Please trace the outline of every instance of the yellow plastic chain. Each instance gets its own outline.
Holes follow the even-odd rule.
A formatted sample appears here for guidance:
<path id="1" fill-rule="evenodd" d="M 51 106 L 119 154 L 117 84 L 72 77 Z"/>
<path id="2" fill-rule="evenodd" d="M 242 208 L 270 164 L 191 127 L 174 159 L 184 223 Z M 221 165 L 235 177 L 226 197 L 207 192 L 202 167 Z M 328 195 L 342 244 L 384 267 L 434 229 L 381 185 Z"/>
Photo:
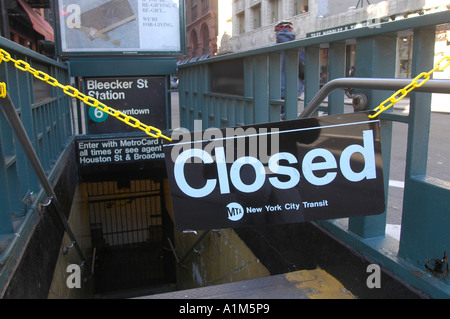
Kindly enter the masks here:
<path id="1" fill-rule="evenodd" d="M 86 95 L 70 85 L 61 85 L 56 79 L 41 71 L 33 69 L 28 63 L 22 60 L 14 60 L 9 53 L 0 48 L 0 64 L 2 61 L 9 62 L 13 62 L 16 68 L 23 71 L 26 71 L 34 75 L 38 79 L 47 83 L 55 87 L 61 88 L 65 94 L 78 99 L 82 101 L 89 106 L 94 107 L 112 116 L 126 124 L 133 127 L 144 131 L 148 135 L 155 138 L 163 138 L 169 141 L 173 139 L 162 134 L 161 130 L 154 127 L 146 125 L 135 118 L 127 115 L 104 104 L 96 99 Z"/>
<path id="2" fill-rule="evenodd" d="M 437 63 L 433 69 L 428 72 L 423 72 L 413 79 L 411 83 L 402 89 L 399 90 L 390 97 L 383 102 L 376 108 L 373 110 L 377 113 L 369 115 L 369 118 L 374 118 L 383 112 L 388 109 L 408 95 L 414 89 L 421 86 L 427 82 L 432 74 L 437 71 L 442 71 L 450 65 L 450 56 L 445 56 Z M 444 61 L 447 64 L 443 65 Z M 420 83 L 417 82 L 422 79 Z M 384 105 L 389 102 L 387 106 Z"/>
<path id="3" fill-rule="evenodd" d="M 0 82 L 0 98 L 6 98 L 7 93 L 6 88 L 6 84 L 2 82 Z"/>

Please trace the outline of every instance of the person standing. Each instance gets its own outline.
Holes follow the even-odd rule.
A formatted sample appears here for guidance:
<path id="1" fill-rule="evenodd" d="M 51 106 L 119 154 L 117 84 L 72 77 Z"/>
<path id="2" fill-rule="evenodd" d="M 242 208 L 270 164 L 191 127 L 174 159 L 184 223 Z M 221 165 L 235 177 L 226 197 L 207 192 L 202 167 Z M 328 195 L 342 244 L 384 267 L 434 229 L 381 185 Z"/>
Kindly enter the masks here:
<path id="1" fill-rule="evenodd" d="M 276 38 L 276 44 L 292 41 L 297 38 L 293 32 L 293 26 L 291 22 L 286 22 L 284 21 L 279 23 L 275 26 Z M 302 94 L 304 86 L 304 71 L 305 55 L 303 50 L 300 50 L 299 55 L 299 68 L 298 91 L 298 97 Z M 281 66 L 281 99 L 285 99 L 285 68 L 284 61 L 285 57 L 282 53 Z M 282 115 L 282 119 L 284 119 L 284 107 L 283 105 L 281 111 Z"/>

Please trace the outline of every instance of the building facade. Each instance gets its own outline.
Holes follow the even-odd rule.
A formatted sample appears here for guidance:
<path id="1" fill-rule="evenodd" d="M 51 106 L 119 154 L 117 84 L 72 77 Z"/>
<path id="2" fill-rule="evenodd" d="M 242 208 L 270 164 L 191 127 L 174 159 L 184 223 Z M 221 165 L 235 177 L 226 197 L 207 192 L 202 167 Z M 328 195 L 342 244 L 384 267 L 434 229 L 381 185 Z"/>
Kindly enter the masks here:
<path id="1" fill-rule="evenodd" d="M 396 19 L 400 19 L 432 12 L 450 9 L 450 2 L 446 0 L 393 0 L 389 1 L 375 0 L 345 0 L 341 1 L 323 0 L 232 0 L 232 7 L 233 35 L 226 45 L 221 46 L 220 51 L 237 52 L 250 50 L 275 44 L 277 38 L 273 28 L 279 21 L 288 21 L 293 23 L 295 36 L 299 39 L 344 31 L 350 29 L 366 26 L 377 28 L 383 23 Z M 411 41 L 410 34 L 399 35 L 398 43 L 397 70 L 397 76 L 403 78 L 410 77 Z M 326 73 L 328 61 L 327 49 L 323 48 L 320 54 L 321 66 L 321 82 L 327 82 Z M 347 73 L 351 70 L 354 66 L 355 45 L 349 43 L 347 49 Z M 448 36 L 444 25 L 437 36 L 441 38 Z M 450 53 L 447 45 L 444 51 Z"/>
<path id="2" fill-rule="evenodd" d="M 218 0 L 186 0 L 186 26 L 187 48 L 187 59 L 193 59 L 214 56 L 217 52 L 218 20 Z"/>
<path id="3" fill-rule="evenodd" d="M 317 31 L 326 30 L 330 32 L 337 32 L 339 27 L 353 25 L 353 27 L 358 25 L 371 24 L 375 27 L 380 23 L 394 19 L 398 19 L 414 14 L 422 14 L 426 11 L 435 10 L 446 10 L 450 3 L 446 0 L 427 1 L 423 0 L 393 0 L 389 1 L 375 0 L 345 0 L 341 1 L 321 0 L 233 0 L 232 6 L 233 10 L 233 36 L 230 42 L 230 49 L 234 52 L 244 51 L 270 45 L 275 42 L 274 26 L 281 21 L 289 21 L 293 23 L 297 39 L 320 35 Z"/>
<path id="4" fill-rule="evenodd" d="M 50 1 L 46 0 L 2 0 L 0 3 L 0 34 L 1 36 L 30 49 L 46 55 L 53 56 L 54 52 L 54 45 L 53 32 L 50 7 Z"/>

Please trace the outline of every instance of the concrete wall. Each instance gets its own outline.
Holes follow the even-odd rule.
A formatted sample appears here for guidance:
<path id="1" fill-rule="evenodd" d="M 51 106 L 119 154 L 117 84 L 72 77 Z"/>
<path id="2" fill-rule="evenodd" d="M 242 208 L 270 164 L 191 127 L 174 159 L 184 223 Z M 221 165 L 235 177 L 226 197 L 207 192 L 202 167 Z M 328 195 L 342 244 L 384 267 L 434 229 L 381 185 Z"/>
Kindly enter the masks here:
<path id="1" fill-rule="evenodd" d="M 176 266 L 176 273 L 177 289 L 181 290 L 263 277 L 271 275 L 267 269 L 233 230 L 228 229 L 210 231 L 183 263 Z M 49 299 L 83 299 L 95 297 L 94 292 L 95 276 L 89 279 L 89 271 L 88 267 L 82 267 L 81 288 L 69 288 L 66 281 L 72 273 L 66 269 L 70 264 L 81 264 L 75 248 L 69 249 L 68 254 L 62 254 L 63 247 L 71 245 L 70 239 L 65 234 L 59 249 L 58 260 L 53 275 L 53 279 L 48 295 Z M 87 194 L 84 184 L 79 184 L 75 191 L 68 221 L 74 233 L 78 240 L 83 253 L 90 263 L 93 255 L 90 230 L 86 193 Z M 173 241 L 178 258 L 182 258 L 197 240 L 202 232 L 186 234 L 175 229 Z M 173 213 L 167 179 L 164 184 L 165 199 L 169 215 L 173 218 Z"/>
<path id="2" fill-rule="evenodd" d="M 190 254 L 188 258 L 184 261 L 182 266 L 177 266 L 177 289 L 187 289 L 227 283 L 269 276 L 270 274 L 268 270 L 245 244 L 233 230 L 229 229 L 222 229 L 220 230 L 210 231 L 207 235 L 196 247 L 195 251 Z M 182 258 L 186 252 L 190 249 L 200 235 L 190 234 L 184 234 L 176 231 L 175 238 L 175 245 L 178 256 Z"/>
<path id="3" fill-rule="evenodd" d="M 69 249 L 67 254 L 61 254 L 63 248 L 71 245 L 71 242 L 66 233 L 62 242 L 57 264 L 53 276 L 52 284 L 48 296 L 49 299 L 69 299 L 92 298 L 94 291 L 94 279 L 90 275 L 90 270 L 88 266 L 81 267 L 81 288 L 69 288 L 66 281 L 73 271 L 67 271 L 69 265 L 74 264 L 80 264 L 80 259 L 74 247 Z M 79 184 L 75 191 L 73 203 L 68 221 L 78 241 L 83 253 L 90 262 L 92 261 L 92 247 L 89 220 L 89 216 L 86 212 L 88 211 L 87 193 L 85 188 L 85 184 Z"/>
<path id="4" fill-rule="evenodd" d="M 338 1 L 324 0 L 309 0 L 308 5 L 308 12 L 296 15 L 293 14 L 293 0 L 280 0 L 282 3 L 279 21 L 283 20 L 292 22 L 294 26 L 294 33 L 297 39 L 301 39 L 306 37 L 307 33 L 333 28 L 344 25 L 358 23 L 378 18 L 399 16 L 399 18 L 406 13 L 412 13 L 422 10 L 445 10 L 448 1 L 444 0 L 395 0 L 387 1 L 373 0 L 369 1 L 371 5 L 367 5 L 367 1 L 363 1 L 363 6 L 360 5 L 356 8 L 357 1 L 353 0 Z M 274 23 L 269 19 L 270 15 L 270 7 L 269 0 L 238 0 L 233 2 L 233 33 L 232 38 L 228 41 L 227 48 L 221 48 L 229 52 L 240 52 L 255 49 L 272 45 L 275 43 Z M 261 2 L 263 20 L 263 25 L 255 30 L 252 26 L 252 6 Z M 245 15 L 245 33 L 239 35 L 239 20 L 238 15 Z"/>
<path id="5" fill-rule="evenodd" d="M 223 229 L 219 230 L 211 230 L 195 248 L 181 265 L 177 265 L 176 273 L 177 281 L 177 289 L 181 290 L 239 281 L 269 276 L 270 274 L 267 269 L 232 229 Z M 203 233 L 198 231 L 198 234 L 181 232 L 174 229 L 174 245 L 178 259 L 183 258 L 197 240 Z M 164 186 L 166 197 L 166 207 L 173 220 L 173 212 L 169 193 L 170 195 L 167 179 Z"/>

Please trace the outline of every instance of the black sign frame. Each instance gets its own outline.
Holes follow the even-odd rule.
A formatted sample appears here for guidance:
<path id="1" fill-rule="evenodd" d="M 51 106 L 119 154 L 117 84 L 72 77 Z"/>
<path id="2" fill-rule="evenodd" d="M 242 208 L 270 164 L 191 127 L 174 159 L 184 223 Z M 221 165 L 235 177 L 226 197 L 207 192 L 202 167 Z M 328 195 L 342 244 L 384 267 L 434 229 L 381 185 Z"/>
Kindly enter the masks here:
<path id="1" fill-rule="evenodd" d="M 78 168 L 81 175 L 85 175 L 94 174 L 102 172 L 107 174 L 112 172 L 128 170 L 139 170 L 150 165 L 156 167 L 160 161 L 164 165 L 163 139 L 157 139 L 145 135 L 143 136 L 102 137 L 100 138 L 80 138 L 75 141 L 75 152 Z"/>
<path id="2" fill-rule="evenodd" d="M 385 199 L 379 121 L 368 119 L 368 112 L 357 113 L 319 117 L 259 125 L 239 128 L 240 136 L 229 136 L 230 129 L 223 129 L 215 135 L 223 134 L 221 139 L 212 138 L 206 131 L 202 132 L 203 139 L 198 139 L 199 133 L 186 133 L 178 143 L 167 143 L 163 146 L 176 226 L 179 230 L 200 230 L 282 224 L 349 217 L 375 215 L 385 212 Z M 257 139 L 265 136 L 267 144 L 274 143 L 266 138 L 275 135 L 279 137 L 277 158 L 273 152 L 265 165 L 259 156 L 253 164 L 243 162 L 242 158 L 249 159 L 253 156 L 236 155 L 236 141 L 243 139 L 247 148 L 244 153 L 250 152 L 249 147 L 255 143 L 264 143 Z M 264 166 L 264 183 L 257 173 Z M 235 157 L 230 162 L 227 158 L 230 154 Z M 256 134 L 250 133 L 249 128 L 256 130 Z"/>
<path id="3" fill-rule="evenodd" d="M 168 126 L 167 105 L 167 84 L 168 78 L 165 76 L 129 76 L 127 77 L 87 77 L 83 78 L 83 89 L 86 95 L 95 98 L 110 107 L 135 118 L 147 125 L 155 127 L 161 130 L 166 130 Z M 89 135 L 90 134 L 134 133 L 136 129 L 109 115 L 96 108 L 86 105 L 87 130 Z"/>

